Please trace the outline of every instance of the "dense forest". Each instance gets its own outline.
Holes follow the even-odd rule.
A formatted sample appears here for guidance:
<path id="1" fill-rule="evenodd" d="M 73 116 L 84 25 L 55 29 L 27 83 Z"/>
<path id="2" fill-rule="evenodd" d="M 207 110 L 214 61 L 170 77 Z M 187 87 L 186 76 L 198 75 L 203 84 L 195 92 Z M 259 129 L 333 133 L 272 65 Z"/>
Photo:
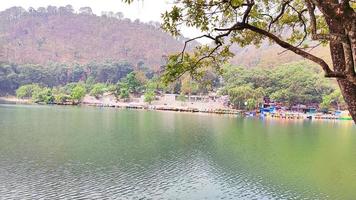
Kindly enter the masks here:
<path id="1" fill-rule="evenodd" d="M 85 65 L 76 64 L 72 65 L 58 64 L 38 65 L 28 64 L 21 65 L 13 64 L 0 63 L 0 94 L 4 95 L 9 94 L 13 94 L 18 87 L 26 84 L 37 83 L 48 87 L 52 87 L 60 85 L 64 85 L 68 83 L 91 80 L 94 82 L 117 83 L 120 79 L 124 77 L 129 73 L 133 71 L 133 66 L 126 62 L 113 62 L 97 63 L 93 62 Z M 152 73 L 148 68 L 139 68 L 146 73 L 148 77 L 152 77 Z"/>
<path id="2" fill-rule="evenodd" d="M 19 7 L 13 7 L 1 12 L 0 13 L 0 61 L 22 64 L 40 64 L 44 65 L 51 62 L 65 64 L 71 64 L 75 63 L 86 64 L 93 61 L 102 62 L 109 60 L 122 61 L 124 60 L 134 65 L 143 63 L 153 69 L 158 69 L 164 62 L 164 56 L 181 50 L 183 46 L 183 38 L 176 39 L 161 30 L 159 23 L 155 22 L 147 23 L 143 23 L 138 20 L 133 21 L 124 17 L 122 13 L 105 12 L 100 16 L 94 15 L 89 7 L 84 7 L 75 12 L 71 5 L 63 7 L 55 7 L 53 6 L 26 9 Z"/>

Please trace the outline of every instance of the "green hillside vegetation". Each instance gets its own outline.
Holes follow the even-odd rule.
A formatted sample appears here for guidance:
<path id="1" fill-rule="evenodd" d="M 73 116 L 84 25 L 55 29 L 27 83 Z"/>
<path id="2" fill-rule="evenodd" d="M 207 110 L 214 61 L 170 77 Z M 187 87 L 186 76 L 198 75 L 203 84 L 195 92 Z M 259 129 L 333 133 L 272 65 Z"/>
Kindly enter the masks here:
<path id="1" fill-rule="evenodd" d="M 32 98 L 33 101 L 39 103 L 48 103 L 63 104 L 65 103 L 78 104 L 86 94 L 99 98 L 106 93 L 112 94 L 116 96 L 118 100 L 126 101 L 132 97 L 139 97 L 143 95 L 146 102 L 150 103 L 155 100 L 157 95 L 167 93 L 172 93 L 181 94 L 182 101 L 185 95 L 206 95 L 212 91 L 217 91 L 222 95 L 228 95 L 232 106 L 239 109 L 245 109 L 250 110 L 258 108 L 263 102 L 263 97 L 269 97 L 271 100 L 282 103 L 286 106 L 290 106 L 301 104 L 319 106 L 324 109 L 340 107 L 344 107 L 345 105 L 339 90 L 325 78 L 317 67 L 310 66 L 307 62 L 297 62 L 270 68 L 256 68 L 250 69 L 228 65 L 223 68 L 221 76 L 215 75 L 215 82 L 212 84 L 208 84 L 203 79 L 195 80 L 188 76 L 184 76 L 175 82 L 168 85 L 164 85 L 158 76 L 150 76 L 150 74 L 135 70 L 125 74 L 106 76 L 100 76 L 101 72 L 95 74 L 93 70 L 90 74 L 77 79 L 73 82 L 67 82 L 53 86 L 50 85 L 45 82 L 39 82 L 36 84 L 25 84 L 18 88 L 16 92 L 18 98 Z M 98 68 L 105 71 L 106 67 L 100 67 Z M 122 65 L 112 65 L 117 67 Z M 56 76 L 53 80 L 57 80 Z"/>
<path id="2" fill-rule="evenodd" d="M 99 63 L 94 62 L 84 65 L 77 64 L 69 65 L 54 63 L 46 65 L 40 65 L 26 64 L 22 65 L 14 64 L 0 63 L 0 95 L 13 94 L 18 87 L 23 85 L 35 83 L 48 87 L 53 87 L 73 82 L 80 82 L 78 81 L 93 83 L 99 82 L 106 83 L 117 83 L 122 78 L 134 70 L 134 66 L 126 62 L 109 62 Z M 138 69 L 143 73 L 149 77 L 153 77 L 153 72 L 143 66 Z"/>
<path id="3" fill-rule="evenodd" d="M 241 67 L 228 66 L 224 69 L 223 78 L 224 82 L 223 86 L 220 90 L 221 94 L 229 95 L 231 103 L 238 108 L 247 108 L 251 109 L 256 107 L 263 102 L 263 97 L 269 97 L 272 101 L 280 102 L 287 106 L 291 106 L 299 104 L 316 105 L 323 103 L 323 108 L 327 108 L 332 106 L 331 101 L 327 103 L 330 94 L 333 94 L 332 99 L 336 99 L 340 106 L 344 106 L 340 92 L 336 85 L 330 84 L 330 80 L 325 79 L 320 69 L 312 65 L 309 65 L 308 62 L 297 62 L 270 68 L 256 68 L 248 69 Z M 245 106 L 245 102 L 247 102 L 247 107 Z"/>
<path id="4" fill-rule="evenodd" d="M 57 104 L 79 104 L 86 94 L 99 98 L 103 96 L 106 92 L 116 96 L 119 99 L 125 101 L 132 96 L 136 97 L 142 94 L 145 94 L 147 102 L 153 101 L 156 93 L 156 91 L 165 91 L 169 90 L 169 87 L 162 87 L 162 85 L 158 83 L 156 77 L 149 80 L 146 77 L 144 81 L 140 80 L 140 72 L 130 72 L 116 83 L 108 83 L 110 82 L 102 83 L 94 83 L 87 79 L 86 82 L 81 81 L 77 82 L 71 82 L 64 85 L 61 85 L 50 88 L 41 84 L 28 84 L 20 86 L 16 91 L 16 97 L 23 99 L 31 99 L 34 103 Z"/>

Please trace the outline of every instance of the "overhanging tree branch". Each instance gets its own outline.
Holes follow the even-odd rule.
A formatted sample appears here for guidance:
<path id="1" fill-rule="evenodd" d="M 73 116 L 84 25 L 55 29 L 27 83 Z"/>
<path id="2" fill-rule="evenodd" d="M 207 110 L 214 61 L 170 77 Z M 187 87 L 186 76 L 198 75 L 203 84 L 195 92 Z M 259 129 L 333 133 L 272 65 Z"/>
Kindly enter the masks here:
<path id="1" fill-rule="evenodd" d="M 247 29 L 265 36 L 277 43 L 278 45 L 295 53 L 318 64 L 321 66 L 325 73 L 326 78 L 327 77 L 334 77 L 345 78 L 345 75 L 341 73 L 332 71 L 326 62 L 322 59 L 311 54 L 280 39 L 280 38 L 273 34 L 267 31 L 251 25 L 250 24 L 240 23 L 236 23 L 235 25 L 230 28 L 215 28 L 216 31 L 227 31 L 227 34 L 228 33 L 234 30 L 240 30 Z"/>
<path id="2" fill-rule="evenodd" d="M 198 36 L 194 38 L 189 39 L 185 41 L 184 46 L 180 54 L 181 54 L 181 62 L 183 59 L 183 57 L 187 47 L 188 43 L 189 43 L 198 39 L 205 38 L 203 37 L 216 41 L 216 39 L 210 35 L 206 34 L 204 35 Z"/>

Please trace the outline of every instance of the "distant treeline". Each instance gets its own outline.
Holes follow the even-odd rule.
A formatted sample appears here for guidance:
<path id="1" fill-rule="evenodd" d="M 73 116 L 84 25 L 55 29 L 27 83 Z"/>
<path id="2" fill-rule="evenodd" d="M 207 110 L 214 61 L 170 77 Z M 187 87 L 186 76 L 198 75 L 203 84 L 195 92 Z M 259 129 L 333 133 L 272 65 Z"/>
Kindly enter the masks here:
<path id="1" fill-rule="evenodd" d="M 116 100 L 125 101 L 130 100 L 132 97 L 137 98 L 144 94 L 144 101 L 150 103 L 155 100 L 157 94 L 168 93 L 176 93 L 189 94 L 205 93 L 208 91 L 206 85 L 192 80 L 187 75 L 182 79 L 168 85 L 162 83 L 157 75 L 150 77 L 151 73 L 145 73 L 142 69 L 130 72 L 116 82 L 117 77 L 113 77 L 114 73 L 110 78 L 106 77 L 105 79 L 101 80 L 89 75 L 89 77 L 84 80 L 81 79 L 76 82 L 71 82 L 52 87 L 47 85 L 35 83 L 21 85 L 16 91 L 16 97 L 23 99 L 32 99 L 32 101 L 36 103 L 53 104 L 76 104 L 81 103 L 85 95 L 89 95 L 98 99 L 104 95 L 105 93 L 113 95 L 118 99 Z M 103 80 L 107 81 L 104 84 Z"/>
<path id="2" fill-rule="evenodd" d="M 125 62 L 107 62 L 103 63 L 92 63 L 85 65 L 73 65 L 51 64 L 46 66 L 30 65 L 0 64 L 0 95 L 13 94 L 21 85 L 26 86 L 17 91 L 17 97 L 34 98 L 38 102 L 54 102 L 54 98 L 61 102 L 80 98 L 75 98 L 77 90 L 72 89 L 77 88 L 82 94 L 89 94 L 99 98 L 104 92 L 110 92 L 120 99 L 127 99 L 133 95 L 137 97 L 143 94 L 151 101 L 157 93 L 174 93 L 184 95 L 206 95 L 210 92 L 216 92 L 221 95 L 228 95 L 231 106 L 241 109 L 254 109 L 261 105 L 266 97 L 274 101 L 279 102 L 286 106 L 291 106 L 299 104 L 318 105 L 323 108 L 338 107 L 345 105 L 340 92 L 335 85 L 331 84 L 323 76 L 319 69 L 312 66 L 305 62 L 291 63 L 271 68 L 247 68 L 232 66 L 224 66 L 221 75 L 208 70 L 201 79 L 197 80 L 185 75 L 168 85 L 164 85 L 160 80 L 159 74 L 144 67 L 135 67 Z M 86 89 L 79 90 L 79 86 Z"/>
<path id="3" fill-rule="evenodd" d="M 142 72 L 131 72 L 116 83 L 94 83 L 94 79 L 87 79 L 84 83 L 83 81 L 67 83 L 68 84 L 54 87 L 47 87 L 37 84 L 28 84 L 20 86 L 16 91 L 16 97 L 23 99 L 32 99 L 32 101 L 36 103 L 55 104 L 76 104 L 80 103 L 86 94 L 99 98 L 105 93 L 109 93 L 121 100 L 128 100 L 131 96 L 135 96 L 145 93 L 145 101 L 149 102 L 153 101 L 155 97 L 155 90 L 159 89 L 159 85 L 156 84 L 155 79 L 148 80 Z"/>
<path id="4" fill-rule="evenodd" d="M 71 65 L 58 64 L 54 63 L 45 66 L 41 65 L 26 64 L 24 65 L 0 63 L 0 95 L 15 94 L 16 89 L 23 85 L 35 83 L 47 87 L 53 87 L 73 82 L 84 82 L 88 81 L 91 82 L 112 83 L 116 84 L 121 79 L 134 70 L 134 67 L 130 64 L 126 62 L 107 62 L 103 63 L 92 63 L 85 65 L 81 65 L 77 64 Z M 139 69 L 148 78 L 152 78 L 153 72 L 143 67 Z"/>

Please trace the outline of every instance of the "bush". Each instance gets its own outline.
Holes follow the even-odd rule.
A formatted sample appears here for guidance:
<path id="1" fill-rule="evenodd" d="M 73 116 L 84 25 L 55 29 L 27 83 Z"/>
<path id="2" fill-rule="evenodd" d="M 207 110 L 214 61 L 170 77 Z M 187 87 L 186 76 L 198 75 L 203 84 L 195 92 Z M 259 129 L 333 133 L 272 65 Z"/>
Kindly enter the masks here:
<path id="1" fill-rule="evenodd" d="M 109 84 L 107 87 L 107 91 L 112 93 L 116 95 L 117 93 L 118 95 L 118 90 L 117 92 L 118 88 L 117 86 L 113 84 Z"/>
<path id="2" fill-rule="evenodd" d="M 98 98 L 106 92 L 107 90 L 106 84 L 101 83 L 98 83 L 94 84 L 90 92 L 91 97 L 92 96 L 96 96 L 94 97 Z"/>
<path id="3" fill-rule="evenodd" d="M 186 98 L 184 94 L 182 92 L 177 98 L 178 101 L 182 101 L 185 102 L 186 100 Z"/>
<path id="4" fill-rule="evenodd" d="M 63 88 L 54 88 L 52 91 L 54 98 L 54 102 L 58 104 L 62 104 L 67 102 L 67 101 L 71 100 L 70 96 L 67 94 L 65 92 Z"/>
<path id="5" fill-rule="evenodd" d="M 40 89 L 35 91 L 33 94 L 32 98 L 35 103 L 43 103 L 50 104 L 54 102 L 54 97 L 50 88 L 42 88 Z"/>
<path id="6" fill-rule="evenodd" d="M 144 101 L 149 103 L 150 105 L 155 99 L 155 94 L 154 90 L 148 90 L 144 95 Z"/>
<path id="7" fill-rule="evenodd" d="M 24 85 L 20 87 L 16 90 L 16 95 L 17 97 L 22 99 L 25 98 L 31 98 L 34 92 L 40 90 L 40 87 L 36 84 L 27 84 L 29 85 Z"/>
<path id="8" fill-rule="evenodd" d="M 125 88 L 120 88 L 120 96 L 119 94 L 120 99 L 124 99 L 125 100 L 129 98 L 129 92 L 128 88 L 123 87 Z"/>
<path id="9" fill-rule="evenodd" d="M 81 84 L 77 84 L 72 90 L 70 95 L 72 100 L 79 102 L 81 100 L 82 100 L 86 93 L 86 91 L 85 87 Z"/>

